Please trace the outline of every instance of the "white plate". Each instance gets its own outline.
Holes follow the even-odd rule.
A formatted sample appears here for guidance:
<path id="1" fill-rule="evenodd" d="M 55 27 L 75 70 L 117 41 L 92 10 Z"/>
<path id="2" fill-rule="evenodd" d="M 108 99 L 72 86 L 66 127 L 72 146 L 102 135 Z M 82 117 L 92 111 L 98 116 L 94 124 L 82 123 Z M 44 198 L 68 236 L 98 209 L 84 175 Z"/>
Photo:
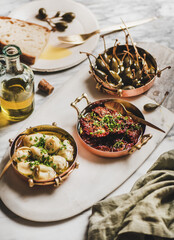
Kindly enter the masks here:
<path id="1" fill-rule="evenodd" d="M 63 47 L 65 46 L 58 41 L 57 36 L 68 35 L 80 33 L 86 33 L 91 32 L 99 28 L 98 23 L 95 17 L 90 10 L 81 4 L 75 2 L 71 0 L 45 0 L 41 1 L 35 1 L 25 4 L 11 12 L 9 15 L 9 17 L 15 18 L 35 23 L 49 27 L 47 23 L 39 20 L 35 18 L 39 8 L 45 8 L 49 16 L 53 16 L 57 11 L 61 11 L 61 14 L 67 12 L 74 12 L 76 16 L 74 20 L 69 25 L 65 32 L 52 32 L 47 47 L 51 46 L 58 47 Z M 83 45 L 67 48 L 67 51 L 71 51 L 71 54 L 63 58 L 60 58 L 53 60 L 38 59 L 35 64 L 31 66 L 33 70 L 43 72 L 53 72 L 63 70 L 74 66 L 86 59 L 86 54 L 81 54 L 78 52 L 83 51 L 92 52 L 98 43 L 99 35 L 96 35 L 87 40 Z"/>

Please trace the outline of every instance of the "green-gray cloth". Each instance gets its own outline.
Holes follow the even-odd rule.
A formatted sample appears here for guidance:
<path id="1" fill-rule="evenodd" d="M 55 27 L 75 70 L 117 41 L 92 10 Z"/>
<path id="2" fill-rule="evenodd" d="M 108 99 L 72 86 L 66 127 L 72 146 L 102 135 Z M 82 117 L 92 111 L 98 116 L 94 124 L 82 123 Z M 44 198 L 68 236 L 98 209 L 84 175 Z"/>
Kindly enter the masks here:
<path id="1" fill-rule="evenodd" d="M 92 207 L 92 214 L 89 220 L 88 236 L 88 240 L 161 240 L 174 239 L 174 149 L 161 155 L 151 168 L 149 169 L 147 173 L 136 182 L 130 192 L 130 193 L 112 197 L 97 203 Z"/>

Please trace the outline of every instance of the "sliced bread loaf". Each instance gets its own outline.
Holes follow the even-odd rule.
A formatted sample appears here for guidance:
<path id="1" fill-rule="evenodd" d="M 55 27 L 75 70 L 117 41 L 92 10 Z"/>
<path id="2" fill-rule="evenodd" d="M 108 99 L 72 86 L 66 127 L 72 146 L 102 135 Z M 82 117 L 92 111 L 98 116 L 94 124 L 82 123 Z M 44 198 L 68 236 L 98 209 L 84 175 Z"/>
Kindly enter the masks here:
<path id="1" fill-rule="evenodd" d="M 21 20 L 15 19 L 8 17 L 0 17 L 0 49 L 2 49 L 5 45 L 12 44 L 19 46 L 22 52 L 21 61 L 22 61 L 28 64 L 34 64 L 35 60 L 39 57 L 46 45 L 48 41 L 49 37 L 51 31 L 47 28 L 40 25 L 39 25 Z"/>

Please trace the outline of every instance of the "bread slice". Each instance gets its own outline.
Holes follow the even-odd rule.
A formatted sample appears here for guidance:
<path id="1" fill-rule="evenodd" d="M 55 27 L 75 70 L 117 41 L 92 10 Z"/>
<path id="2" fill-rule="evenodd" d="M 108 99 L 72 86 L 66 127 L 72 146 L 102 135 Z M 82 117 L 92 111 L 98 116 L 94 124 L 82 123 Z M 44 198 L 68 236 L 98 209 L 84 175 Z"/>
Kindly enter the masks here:
<path id="1" fill-rule="evenodd" d="M 22 51 L 21 60 L 22 61 L 30 65 L 34 64 L 35 60 L 39 57 L 46 45 L 48 41 L 49 37 L 51 31 L 47 28 L 40 25 L 39 25 L 21 20 L 15 19 L 8 17 L 0 17 L 0 49 L 9 44 L 14 44 L 20 47 L 21 51 Z"/>

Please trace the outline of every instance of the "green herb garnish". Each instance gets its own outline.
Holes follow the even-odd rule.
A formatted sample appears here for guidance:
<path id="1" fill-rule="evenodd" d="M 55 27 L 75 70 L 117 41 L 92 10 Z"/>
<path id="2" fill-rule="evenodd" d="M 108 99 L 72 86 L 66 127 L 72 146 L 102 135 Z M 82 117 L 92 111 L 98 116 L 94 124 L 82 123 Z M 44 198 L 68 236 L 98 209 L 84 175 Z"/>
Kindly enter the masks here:
<path id="1" fill-rule="evenodd" d="M 55 163 L 52 167 L 55 171 L 56 169 L 56 165 Z"/>
<path id="2" fill-rule="evenodd" d="M 43 154 L 47 154 L 47 150 L 41 147 L 38 148 L 41 148 L 41 153 Z"/>
<path id="3" fill-rule="evenodd" d="M 35 144 L 34 145 L 34 146 L 39 147 L 43 147 L 44 149 L 45 143 L 46 140 L 42 137 L 40 137 L 39 141 Z"/>
<path id="4" fill-rule="evenodd" d="M 124 143 L 120 140 L 121 141 L 116 141 L 114 145 L 112 146 L 115 148 L 119 148 L 123 147 Z"/>

